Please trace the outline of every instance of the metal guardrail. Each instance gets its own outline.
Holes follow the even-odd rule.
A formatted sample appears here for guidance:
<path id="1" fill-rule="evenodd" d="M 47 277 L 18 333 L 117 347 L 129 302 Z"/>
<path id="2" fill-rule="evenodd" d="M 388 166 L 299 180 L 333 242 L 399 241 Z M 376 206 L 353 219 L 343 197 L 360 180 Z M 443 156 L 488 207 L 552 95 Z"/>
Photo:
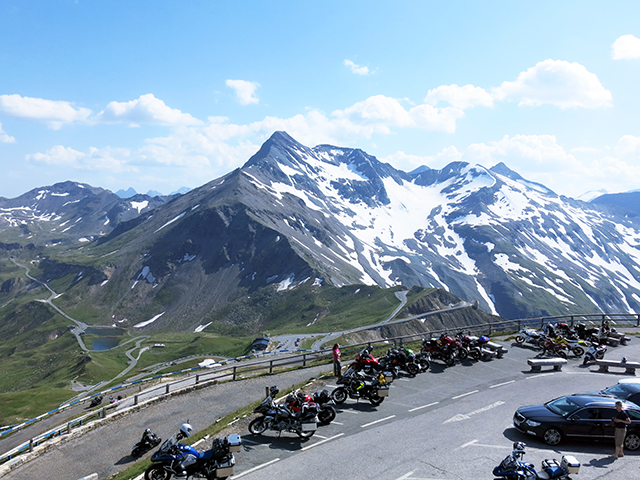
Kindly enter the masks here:
<path id="1" fill-rule="evenodd" d="M 215 370 L 199 366 L 155 376 L 116 386 L 104 391 L 70 403 L 1 432 L 0 436 L 16 431 L 44 418 L 96 397 L 129 387 L 185 373 L 190 376 L 175 381 L 166 383 L 134 395 L 133 406 L 139 405 L 140 401 L 149 402 L 181 391 L 227 380 L 234 381 L 254 375 L 258 372 L 272 374 L 277 370 L 297 366 L 307 367 L 308 364 L 332 358 L 330 351 L 326 350 L 312 351 L 250 363 L 230 365 L 231 362 L 238 362 L 266 355 L 253 355 L 238 357 L 220 362 L 221 366 Z M 583 315 L 565 315 L 501 321 L 462 327 L 443 329 L 342 346 L 343 352 L 352 351 L 366 345 L 385 346 L 392 342 L 394 345 L 418 341 L 428 336 L 439 335 L 453 330 L 490 335 L 504 332 L 517 331 L 525 327 L 544 328 L 545 324 L 562 321 L 566 321 L 572 325 L 578 322 L 588 322 L 592 324 L 598 321 L 610 320 L 615 325 L 631 325 L 640 328 L 640 314 L 587 314 Z M 0 456 L 0 465 L 26 452 L 56 436 L 71 433 L 72 429 L 107 416 L 109 410 L 117 408 L 119 403 L 112 403 L 99 408 L 35 437 Z M 209 370 L 192 377 L 192 373 L 198 370 Z M 140 397 L 150 397 L 147 401 Z"/>

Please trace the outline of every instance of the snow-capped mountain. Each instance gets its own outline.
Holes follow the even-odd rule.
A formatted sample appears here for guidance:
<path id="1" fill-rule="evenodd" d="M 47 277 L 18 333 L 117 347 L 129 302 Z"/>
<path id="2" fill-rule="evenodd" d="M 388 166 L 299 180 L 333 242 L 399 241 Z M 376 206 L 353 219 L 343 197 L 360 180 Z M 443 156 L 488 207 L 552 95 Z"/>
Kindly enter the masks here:
<path id="1" fill-rule="evenodd" d="M 80 242 L 86 242 L 109 233 L 122 222 L 135 218 L 142 213 L 165 203 L 173 197 L 152 197 L 137 194 L 125 199 L 107 190 L 76 182 L 67 181 L 50 186 L 34 189 L 18 197 L 12 199 L 0 198 L 0 233 L 8 234 L 11 239 L 11 231 L 19 232 L 20 236 L 34 242 L 53 244 Z"/>
<path id="2" fill-rule="evenodd" d="M 109 258 L 109 265 L 97 260 L 95 267 L 104 277 L 87 290 L 92 307 L 104 306 L 115 318 L 138 318 L 145 327 L 202 324 L 243 294 L 245 299 L 267 287 L 275 292 L 294 289 L 303 284 L 374 284 L 384 287 L 399 285 L 443 288 L 467 301 L 477 300 L 483 310 L 509 318 L 576 313 L 640 311 L 640 224 L 636 218 L 618 211 L 559 196 L 541 184 L 528 181 L 502 163 L 490 169 L 461 162 L 452 163 L 441 170 L 421 168 L 409 173 L 399 171 L 358 149 L 321 145 L 309 149 L 283 132 L 276 132 L 244 166 L 150 211 L 141 208 L 137 217 L 83 248 L 89 258 Z M 122 298 L 116 307 L 111 304 L 113 298 Z"/>

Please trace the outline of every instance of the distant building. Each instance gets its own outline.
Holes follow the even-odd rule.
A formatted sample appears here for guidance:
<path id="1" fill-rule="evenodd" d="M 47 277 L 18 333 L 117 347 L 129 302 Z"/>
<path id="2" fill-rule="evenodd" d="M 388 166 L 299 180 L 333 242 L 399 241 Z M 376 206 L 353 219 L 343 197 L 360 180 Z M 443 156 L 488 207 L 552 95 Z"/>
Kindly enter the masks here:
<path id="1" fill-rule="evenodd" d="M 254 351 L 262 351 L 266 350 L 268 346 L 270 341 L 270 337 L 259 337 L 261 338 L 256 338 L 253 342 L 250 348 Z"/>

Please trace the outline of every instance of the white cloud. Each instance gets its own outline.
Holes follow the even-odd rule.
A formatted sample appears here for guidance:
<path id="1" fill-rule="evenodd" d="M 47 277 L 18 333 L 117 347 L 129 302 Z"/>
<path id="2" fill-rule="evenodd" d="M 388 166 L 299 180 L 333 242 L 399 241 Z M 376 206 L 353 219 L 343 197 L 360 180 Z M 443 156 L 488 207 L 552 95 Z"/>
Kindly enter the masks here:
<path id="1" fill-rule="evenodd" d="M 62 101 L 56 101 L 30 97 L 23 97 L 17 93 L 12 95 L 0 95 L 0 112 L 14 117 L 36 120 L 46 122 L 51 129 L 59 129 L 63 124 L 70 123 L 77 121 L 86 121 L 91 114 L 91 110 L 84 108 L 76 108 L 70 102 Z"/>
<path id="2" fill-rule="evenodd" d="M 440 169 L 452 162 L 460 161 L 463 153 L 459 152 L 455 146 L 450 146 L 440 151 L 434 156 L 423 156 L 407 154 L 401 150 L 393 154 L 379 159 L 384 162 L 390 164 L 396 168 L 408 172 L 412 171 L 421 166 L 427 166 L 432 169 Z"/>
<path id="3" fill-rule="evenodd" d="M 611 56 L 613 60 L 630 59 L 635 59 L 640 58 L 640 39 L 639 39 L 633 35 L 624 35 L 615 40 L 615 41 L 612 45 L 612 52 Z"/>
<path id="4" fill-rule="evenodd" d="M 640 137 L 629 135 L 625 135 L 619 140 L 618 144 L 615 148 L 616 153 L 623 156 L 635 156 L 636 160 L 640 160 Z"/>
<path id="5" fill-rule="evenodd" d="M 194 125 L 202 123 L 190 115 L 179 110 L 170 108 L 161 100 L 157 98 L 152 94 L 140 95 L 138 99 L 126 102 L 118 102 L 114 101 L 110 102 L 104 110 L 97 115 L 97 122 L 116 123 L 123 122 L 135 126 L 142 124 L 151 124 L 168 126 L 185 125 Z"/>
<path id="6" fill-rule="evenodd" d="M 461 109 L 453 107 L 437 108 L 431 105 L 423 104 L 406 110 L 398 100 L 384 95 L 376 95 L 343 110 L 338 110 L 332 113 L 336 118 L 360 124 L 375 126 L 378 133 L 390 133 L 390 127 L 411 128 L 419 128 L 427 130 L 444 131 L 450 133 L 455 132 L 457 119 L 464 117 L 464 113 Z"/>
<path id="7" fill-rule="evenodd" d="M 244 80 L 226 80 L 226 85 L 234 90 L 237 98 L 240 104 L 244 105 L 255 104 L 259 103 L 259 99 L 256 96 L 256 89 L 260 86 L 257 82 L 253 82 Z"/>
<path id="8" fill-rule="evenodd" d="M 0 143 L 13 143 L 15 142 L 15 138 L 11 136 L 10 136 L 5 132 L 4 131 L 2 127 L 2 125 L 0 122 Z"/>
<path id="9" fill-rule="evenodd" d="M 487 91 L 480 87 L 476 87 L 469 84 L 461 87 L 455 84 L 451 85 L 443 85 L 429 90 L 424 102 L 429 105 L 436 106 L 438 102 L 443 101 L 448 103 L 452 106 L 464 110 L 476 106 L 493 107 L 493 97 Z"/>
<path id="10" fill-rule="evenodd" d="M 573 107 L 594 108 L 610 106 L 612 97 L 611 92 L 604 88 L 596 75 L 590 72 L 583 66 L 577 63 L 549 59 L 539 63 L 520 74 L 515 82 L 503 82 L 501 86 L 493 90 L 494 98 L 502 100 L 512 100 L 519 101 L 519 106 L 538 106 L 546 104 L 557 106 L 563 109 Z"/>
<path id="11" fill-rule="evenodd" d="M 25 159 L 33 164 L 60 167 L 68 167 L 81 170 L 104 170 L 112 172 L 136 171 L 137 168 L 127 163 L 127 159 L 131 155 L 127 149 L 109 147 L 102 149 L 98 149 L 94 147 L 90 147 L 88 152 L 81 152 L 68 147 L 58 145 L 46 151 L 46 153 L 38 153 L 27 155 Z"/>
<path id="12" fill-rule="evenodd" d="M 363 76 L 369 75 L 370 73 L 369 69 L 365 66 L 361 66 L 356 64 L 352 61 L 348 59 L 345 59 L 342 63 L 350 69 L 352 73 Z"/>

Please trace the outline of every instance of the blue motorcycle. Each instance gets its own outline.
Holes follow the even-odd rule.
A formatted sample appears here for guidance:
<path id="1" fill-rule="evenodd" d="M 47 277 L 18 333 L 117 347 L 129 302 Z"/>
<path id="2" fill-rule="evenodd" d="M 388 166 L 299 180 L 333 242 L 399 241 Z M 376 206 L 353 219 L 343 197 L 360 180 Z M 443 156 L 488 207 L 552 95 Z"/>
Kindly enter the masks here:
<path id="1" fill-rule="evenodd" d="M 192 427 L 188 424 L 184 424 L 178 434 L 173 436 L 162 444 L 158 451 L 151 456 L 152 465 L 145 472 L 145 480 L 168 480 L 173 476 L 180 478 L 203 478 L 208 480 L 225 479 L 233 475 L 235 460 L 233 453 L 240 451 L 241 439 L 239 435 L 232 435 L 222 438 L 217 438 L 213 440 L 211 449 L 200 453 L 192 446 L 179 443 L 180 440 L 191 433 Z"/>
<path id="2" fill-rule="evenodd" d="M 542 469 L 539 473 L 534 468 L 533 464 L 522 461 L 525 453 L 525 444 L 522 442 L 514 442 L 512 453 L 508 456 L 497 466 L 493 470 L 493 475 L 507 480 L 570 480 L 570 474 L 578 473 L 580 465 L 578 461 L 572 456 L 563 456 L 561 463 L 554 459 L 547 459 L 542 461 Z"/>

